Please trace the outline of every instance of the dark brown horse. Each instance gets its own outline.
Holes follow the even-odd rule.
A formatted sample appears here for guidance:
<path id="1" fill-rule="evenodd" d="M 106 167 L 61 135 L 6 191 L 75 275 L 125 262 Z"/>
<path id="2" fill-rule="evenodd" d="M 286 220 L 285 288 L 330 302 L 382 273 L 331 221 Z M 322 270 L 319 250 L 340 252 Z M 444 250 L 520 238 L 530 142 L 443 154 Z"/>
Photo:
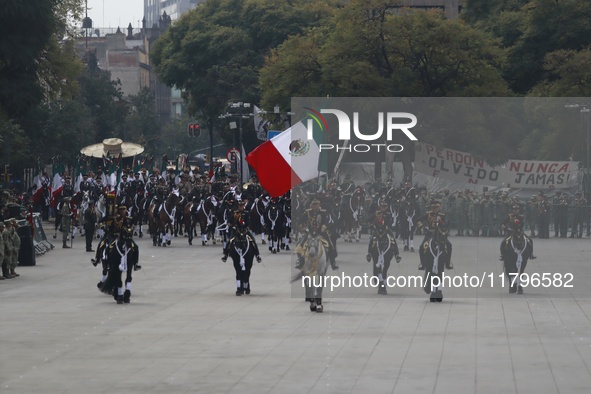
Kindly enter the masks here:
<path id="1" fill-rule="evenodd" d="M 154 201 L 150 206 L 148 214 L 149 220 L 149 227 L 150 233 L 153 239 L 153 245 L 164 246 L 170 245 L 172 237 L 176 206 L 180 199 L 177 191 L 172 191 L 163 204 L 161 204 L 157 212 L 155 212 L 155 205 Z"/>

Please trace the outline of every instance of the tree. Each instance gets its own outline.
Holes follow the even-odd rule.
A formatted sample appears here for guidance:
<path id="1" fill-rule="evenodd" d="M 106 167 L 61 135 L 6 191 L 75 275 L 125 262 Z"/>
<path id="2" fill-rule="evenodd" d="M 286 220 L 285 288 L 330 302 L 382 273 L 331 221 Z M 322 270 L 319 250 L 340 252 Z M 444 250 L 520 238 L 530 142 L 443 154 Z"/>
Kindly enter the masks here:
<path id="1" fill-rule="evenodd" d="M 226 106 L 229 101 L 238 101 L 258 103 L 260 98 L 258 82 L 258 73 L 270 48 L 284 41 L 288 36 L 302 33 L 308 27 L 320 23 L 330 11 L 329 2 L 318 2 L 310 0 L 297 0 L 286 2 L 280 2 L 269 0 L 212 0 L 205 3 L 184 15 L 164 33 L 155 45 L 150 58 L 161 80 L 170 85 L 181 89 L 188 104 L 189 113 L 201 116 L 208 122 L 216 120 L 218 116 L 226 111 Z"/>
<path id="2" fill-rule="evenodd" d="M 96 133 L 97 142 L 107 138 L 123 136 L 123 127 L 125 123 L 125 118 L 128 113 L 128 105 L 123 99 L 123 95 L 120 81 L 111 81 L 110 72 L 98 68 L 96 57 L 90 52 L 86 61 L 87 65 L 79 81 L 81 91 L 80 98 L 89 109 Z"/>
<path id="3" fill-rule="evenodd" d="M 267 57 L 265 66 L 261 70 L 260 82 L 263 95 L 262 102 L 267 105 L 273 102 L 285 103 L 285 98 L 296 96 L 314 96 L 349 97 L 369 96 L 390 97 L 452 97 L 475 96 L 508 96 L 510 92 L 500 72 L 505 59 L 503 51 L 498 42 L 486 33 L 476 30 L 461 20 L 447 20 L 440 11 L 393 12 L 393 7 L 378 1 L 353 0 L 336 12 L 333 22 L 325 28 L 311 29 L 306 34 L 290 37 Z M 482 144 L 478 153 L 491 162 L 506 161 L 508 151 L 498 149 L 498 144 Z M 423 141 L 454 138 L 455 130 L 450 129 L 447 133 L 427 131 L 421 136 Z M 411 146 L 404 141 L 405 147 L 403 160 L 407 177 L 411 174 Z M 485 141 L 505 142 L 482 132 L 470 140 L 477 141 L 486 135 Z"/>
<path id="4" fill-rule="evenodd" d="M 39 78 L 39 64 L 43 53 L 57 26 L 56 11 L 58 0 L 41 0 L 34 2 L 24 2 L 17 0 L 8 0 L 3 2 L 0 17 L 0 118 L 12 118 L 23 115 L 28 110 L 43 99 L 43 90 Z"/>

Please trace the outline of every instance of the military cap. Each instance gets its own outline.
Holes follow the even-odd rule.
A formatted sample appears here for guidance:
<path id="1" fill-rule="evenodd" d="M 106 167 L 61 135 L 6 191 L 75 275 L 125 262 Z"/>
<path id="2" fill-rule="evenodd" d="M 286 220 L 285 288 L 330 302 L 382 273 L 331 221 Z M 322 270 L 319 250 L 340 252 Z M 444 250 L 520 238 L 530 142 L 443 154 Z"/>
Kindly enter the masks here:
<path id="1" fill-rule="evenodd" d="M 150 174 L 149 177 L 150 178 L 152 178 L 156 176 L 154 174 Z"/>
<path id="2" fill-rule="evenodd" d="M 65 180 L 71 180 L 71 176 L 67 175 L 65 176 Z"/>
<path id="3" fill-rule="evenodd" d="M 435 206 L 439 206 L 442 204 L 437 200 L 433 200 L 430 205 L 433 207 Z"/>
<path id="4" fill-rule="evenodd" d="M 311 202 L 311 204 L 320 204 L 320 200 L 316 198 L 314 198 Z"/>
<path id="5" fill-rule="evenodd" d="M 66 197 L 65 196 L 64 201 L 71 201 L 71 197 Z"/>

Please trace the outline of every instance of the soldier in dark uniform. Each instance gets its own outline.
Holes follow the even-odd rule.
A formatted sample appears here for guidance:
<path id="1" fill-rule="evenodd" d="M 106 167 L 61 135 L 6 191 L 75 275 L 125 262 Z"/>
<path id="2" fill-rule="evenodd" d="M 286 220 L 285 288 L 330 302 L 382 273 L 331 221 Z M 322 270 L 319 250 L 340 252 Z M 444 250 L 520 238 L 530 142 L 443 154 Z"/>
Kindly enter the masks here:
<path id="1" fill-rule="evenodd" d="M 514 226 L 518 225 L 522 230 L 524 227 L 524 217 L 520 213 L 520 206 L 516 204 L 512 206 L 512 210 L 504 219 L 501 224 L 501 228 L 505 236 L 508 236 L 514 227 Z"/>
<path id="2" fill-rule="evenodd" d="M 84 173 L 86 174 L 81 175 L 83 176 L 83 179 L 80 184 L 80 192 L 84 192 L 88 191 L 90 195 L 94 187 L 94 185 L 92 181 L 88 178 L 88 174 Z"/>
<path id="3" fill-rule="evenodd" d="M 164 178 L 160 178 L 156 187 L 155 188 L 155 195 L 153 200 L 155 204 L 154 211 L 154 220 L 157 220 L 159 211 L 162 204 L 165 200 L 170 191 L 168 187 L 165 182 Z"/>
<path id="4" fill-rule="evenodd" d="M 141 174 L 142 173 L 138 172 L 134 174 L 134 180 L 131 181 L 131 187 L 133 192 L 135 193 L 139 191 L 144 190 L 145 186 L 144 182 L 141 178 Z"/>
<path id="5" fill-rule="evenodd" d="M 381 177 L 377 176 L 375 180 L 370 186 L 368 189 L 368 193 L 372 196 L 374 196 L 381 193 L 386 187 L 386 185 L 382 182 Z"/>
<path id="6" fill-rule="evenodd" d="M 237 201 L 237 209 L 233 210 L 231 214 L 228 219 L 228 223 L 230 235 L 230 238 L 235 235 L 236 229 L 249 229 L 249 213 L 251 212 L 245 209 L 246 204 L 245 201 Z M 254 242 L 255 236 L 248 230 L 247 230 L 248 234 L 252 239 L 254 245 L 256 246 L 256 242 Z M 257 245 L 255 257 L 256 256 L 258 262 L 260 258 L 258 247 Z"/>
<path id="7" fill-rule="evenodd" d="M 344 195 L 352 194 L 356 187 L 354 183 L 351 179 L 350 173 L 345 176 L 345 179 L 341 184 L 339 188 L 340 192 Z"/>
<path id="8" fill-rule="evenodd" d="M 307 240 L 308 236 L 321 235 L 327 242 L 329 244 L 327 253 L 333 270 L 340 268 L 336 264 L 336 251 L 328 231 L 329 225 L 329 219 L 327 211 L 321 209 L 319 199 L 316 198 L 311 201 L 310 208 L 305 211 L 304 219 L 306 223 L 302 224 L 305 228 L 305 232 L 296 249 L 303 246 Z M 297 261 L 296 268 L 301 269 L 305 262 L 300 253 L 297 253 Z"/>
<path id="9" fill-rule="evenodd" d="M 539 231 L 538 235 L 540 239 L 549 239 L 550 209 L 550 205 L 547 196 L 541 192 L 541 200 L 538 204 L 538 221 Z"/>
<path id="10" fill-rule="evenodd" d="M 169 191 L 172 191 L 176 186 L 176 176 L 174 168 L 167 168 L 167 172 L 165 178 L 165 180 L 168 186 Z"/>
<path id="11" fill-rule="evenodd" d="M 560 228 L 561 198 L 561 192 L 558 191 L 553 197 L 552 200 L 552 214 L 554 225 L 554 237 L 558 237 L 560 232 Z"/>
<path id="12" fill-rule="evenodd" d="M 258 177 L 255 175 L 253 175 L 250 182 L 249 182 L 245 184 L 244 197 L 250 201 L 255 201 L 253 200 L 261 196 L 263 192 L 263 188 L 262 187 L 258 181 Z"/>
<path id="13" fill-rule="evenodd" d="M 63 199 L 67 197 L 73 197 L 75 193 L 74 188 L 71 181 L 71 177 L 67 174 L 64 179 L 64 185 L 62 186 L 61 197 Z"/>
<path id="14" fill-rule="evenodd" d="M 84 214 L 84 225 L 86 244 L 86 252 L 95 252 L 92 249 L 92 242 L 94 234 L 98 219 L 95 207 L 94 201 L 89 201 L 89 205 Z"/>
<path id="15" fill-rule="evenodd" d="M 409 202 L 415 203 L 417 199 L 417 194 L 416 190 L 412 185 L 411 181 L 407 179 L 404 184 L 404 188 L 401 191 L 401 197 L 404 197 L 406 201 L 411 201 Z"/>
<path id="16" fill-rule="evenodd" d="M 118 202 L 121 202 L 122 200 L 126 195 L 127 190 L 128 186 L 128 175 L 123 173 L 121 182 L 118 184 L 116 193 Z"/>
<path id="17" fill-rule="evenodd" d="M 584 218 L 586 211 L 586 202 L 583 197 L 581 192 L 577 192 L 574 199 L 572 208 L 574 213 L 572 225 L 571 230 L 571 238 L 578 237 L 576 238 L 581 238 L 583 232 Z"/>
<path id="18" fill-rule="evenodd" d="M 568 197 L 566 194 L 562 194 L 557 202 L 557 204 L 553 206 L 555 210 L 555 216 L 554 214 L 555 222 L 555 232 L 558 232 L 561 238 L 567 238 L 569 219 L 569 212 Z"/>

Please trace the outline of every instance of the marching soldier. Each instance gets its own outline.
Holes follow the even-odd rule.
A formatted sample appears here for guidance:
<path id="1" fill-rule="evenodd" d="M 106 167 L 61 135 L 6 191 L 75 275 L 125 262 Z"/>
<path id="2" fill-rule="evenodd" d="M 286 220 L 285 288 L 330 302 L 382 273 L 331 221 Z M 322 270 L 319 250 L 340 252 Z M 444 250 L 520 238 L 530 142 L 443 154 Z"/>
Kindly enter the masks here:
<path id="1" fill-rule="evenodd" d="M 14 219 L 10 219 L 10 224 L 11 224 L 9 233 L 10 233 L 12 242 L 13 252 L 10 259 L 10 274 L 14 277 L 19 277 L 20 275 L 15 272 L 15 270 L 18 264 L 18 260 L 21 243 L 20 237 L 16 230 L 19 226 L 17 220 L 13 218 Z"/>
<path id="2" fill-rule="evenodd" d="M 526 205 L 525 217 L 527 225 L 530 230 L 530 237 L 536 237 L 535 231 L 537 227 L 537 217 L 538 219 L 537 210 L 537 204 L 536 197 L 534 196 L 527 200 Z"/>
<path id="3" fill-rule="evenodd" d="M 12 241 L 12 237 L 10 233 L 10 229 L 11 225 L 9 220 L 5 223 L 1 223 L 0 230 L 2 230 L 1 237 L 1 242 L 0 247 L 3 247 L 2 272 L 2 276 L 6 279 L 11 279 L 15 277 L 10 273 L 12 255 L 14 252 L 14 247 Z"/>
<path id="4" fill-rule="evenodd" d="M 61 231 L 63 235 L 62 239 L 63 241 L 63 248 L 70 248 L 67 244 L 68 237 L 70 232 L 70 228 L 72 223 L 72 215 L 70 208 L 71 197 L 66 197 L 62 205 L 61 216 L 62 214 L 61 225 Z"/>
<path id="5" fill-rule="evenodd" d="M 94 201 L 91 200 L 84 214 L 84 226 L 86 242 L 86 252 L 95 252 L 92 249 L 92 242 L 94 235 L 95 230 L 98 220 L 97 213 L 96 213 Z"/>
<path id="6" fill-rule="evenodd" d="M 540 192 L 541 200 L 538 204 L 538 210 L 539 238 L 544 239 L 549 239 L 550 206 L 546 195 Z"/>

